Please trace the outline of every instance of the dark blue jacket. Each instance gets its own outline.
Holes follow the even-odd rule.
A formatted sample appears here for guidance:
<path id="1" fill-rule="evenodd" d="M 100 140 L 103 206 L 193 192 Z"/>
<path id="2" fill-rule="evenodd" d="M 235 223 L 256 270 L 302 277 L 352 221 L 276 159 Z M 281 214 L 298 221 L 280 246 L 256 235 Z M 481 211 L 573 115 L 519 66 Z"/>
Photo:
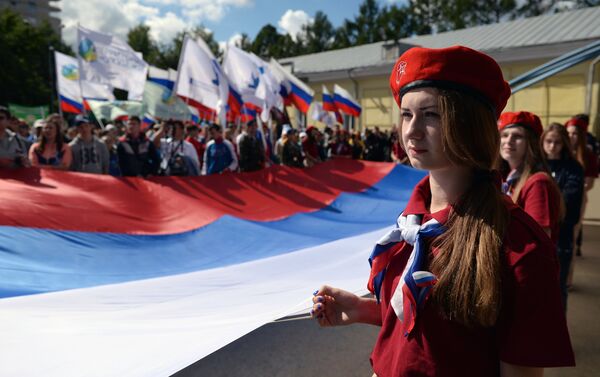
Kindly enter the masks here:
<path id="1" fill-rule="evenodd" d="M 565 203 L 565 216 L 561 224 L 558 244 L 559 248 L 566 249 L 571 249 L 573 244 L 573 231 L 580 218 L 584 186 L 584 174 L 583 169 L 579 163 L 573 159 L 563 159 L 559 160 L 548 160 L 548 164 L 552 175 L 559 187 Z"/>

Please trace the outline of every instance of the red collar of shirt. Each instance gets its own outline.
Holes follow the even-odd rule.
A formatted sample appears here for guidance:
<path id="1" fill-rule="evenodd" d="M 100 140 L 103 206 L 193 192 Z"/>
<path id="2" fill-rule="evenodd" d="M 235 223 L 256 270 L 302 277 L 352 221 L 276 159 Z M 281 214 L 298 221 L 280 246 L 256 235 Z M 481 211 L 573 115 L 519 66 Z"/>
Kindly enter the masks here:
<path id="1" fill-rule="evenodd" d="M 434 213 L 430 213 L 429 208 L 431 201 L 431 191 L 430 187 L 429 176 L 425 176 L 415 187 L 407 205 L 403 213 L 405 215 L 424 215 L 424 222 L 430 218 L 433 218 L 441 224 L 445 224 L 449 216 L 453 206 L 449 205 L 443 209 Z"/>

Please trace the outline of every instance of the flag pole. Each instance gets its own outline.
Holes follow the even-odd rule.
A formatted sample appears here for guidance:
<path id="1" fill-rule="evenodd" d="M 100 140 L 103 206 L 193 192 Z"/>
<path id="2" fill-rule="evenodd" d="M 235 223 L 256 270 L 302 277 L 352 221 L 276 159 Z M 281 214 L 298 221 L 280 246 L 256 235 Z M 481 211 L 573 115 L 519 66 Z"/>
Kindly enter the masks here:
<path id="1" fill-rule="evenodd" d="M 85 101 L 83 93 L 82 82 L 82 72 L 81 56 L 79 56 L 79 49 L 80 25 L 81 24 L 77 23 L 77 43 L 78 71 L 78 80 L 80 91 L 80 97 L 82 102 L 81 102 L 83 109 L 82 108 L 82 113 L 86 114 L 87 113 L 85 107 Z M 101 122 L 97 119 L 101 125 L 102 125 Z M 96 115 L 95 113 L 94 116 Z"/>
<path id="2" fill-rule="evenodd" d="M 56 90 L 58 102 L 58 108 L 61 118 L 64 118 L 61 106 L 60 105 L 58 85 L 58 81 L 56 75 L 56 60 L 54 56 L 54 52 L 55 50 L 53 46 L 49 46 L 49 71 L 51 83 L 50 98 L 50 112 L 52 112 L 52 108 L 51 108 L 54 104 L 54 91 Z"/>

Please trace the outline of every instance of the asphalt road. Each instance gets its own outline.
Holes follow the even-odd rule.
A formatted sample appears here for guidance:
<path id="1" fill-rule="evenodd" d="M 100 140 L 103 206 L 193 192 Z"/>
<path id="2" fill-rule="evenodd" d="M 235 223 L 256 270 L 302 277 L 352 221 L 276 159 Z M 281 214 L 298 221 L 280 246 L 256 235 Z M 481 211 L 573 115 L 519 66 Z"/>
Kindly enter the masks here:
<path id="1" fill-rule="evenodd" d="M 372 375 L 369 362 L 369 354 L 376 337 L 379 328 L 365 325 L 356 325 L 348 327 L 322 329 L 310 320 L 295 320 L 268 324 L 256 330 L 175 374 L 174 377 L 225 376 L 285 376 L 295 377 L 322 376 L 367 377 Z M 585 226 L 583 256 L 576 258 L 574 285 L 569 298 L 568 320 L 571 337 L 576 356 L 577 367 L 547 370 L 545 377 L 593 377 L 600 376 L 600 226 Z"/>

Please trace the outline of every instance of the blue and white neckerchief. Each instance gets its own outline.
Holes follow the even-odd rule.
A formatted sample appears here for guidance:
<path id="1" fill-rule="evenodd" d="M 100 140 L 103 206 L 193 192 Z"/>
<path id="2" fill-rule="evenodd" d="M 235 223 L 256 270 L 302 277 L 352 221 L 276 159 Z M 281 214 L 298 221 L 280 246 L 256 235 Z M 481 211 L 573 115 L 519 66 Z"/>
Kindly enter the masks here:
<path id="1" fill-rule="evenodd" d="M 510 196 L 515 185 L 521 177 L 521 172 L 517 169 L 513 169 L 508 175 L 505 182 L 502 183 L 501 189 L 503 193 Z"/>
<path id="2" fill-rule="evenodd" d="M 432 219 L 421 225 L 422 215 L 405 215 L 401 214 L 397 221 L 397 227 L 389 232 L 377 242 L 369 259 L 371 266 L 371 275 L 369 281 L 369 288 L 375 295 L 379 301 L 381 288 L 387 267 L 393 254 L 394 246 L 403 241 L 413 246 L 411 253 L 398 285 L 390 301 L 391 305 L 400 321 L 405 325 L 405 336 L 408 336 L 414 327 L 417 313 L 429 295 L 432 287 L 437 281 L 437 277 L 430 272 L 422 270 L 427 260 L 427 251 L 424 244 L 424 239 L 441 235 L 447 229 L 436 220 Z"/>

